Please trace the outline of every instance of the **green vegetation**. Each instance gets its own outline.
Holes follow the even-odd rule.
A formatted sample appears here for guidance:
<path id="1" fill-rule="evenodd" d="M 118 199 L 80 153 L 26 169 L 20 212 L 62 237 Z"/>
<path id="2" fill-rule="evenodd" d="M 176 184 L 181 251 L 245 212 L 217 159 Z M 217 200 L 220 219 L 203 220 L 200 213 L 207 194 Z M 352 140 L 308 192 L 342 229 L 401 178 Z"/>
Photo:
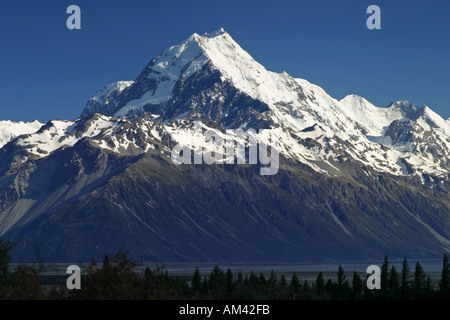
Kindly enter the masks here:
<path id="1" fill-rule="evenodd" d="M 322 272 L 318 273 L 316 280 L 310 283 L 300 279 L 294 272 L 288 281 L 284 275 L 278 276 L 272 271 L 270 275 L 251 273 L 245 275 L 240 272 L 235 274 L 228 268 L 226 272 L 215 266 L 209 275 L 201 276 L 198 266 L 190 279 L 170 276 L 164 266 L 152 270 L 147 267 L 143 273 L 136 272 L 139 262 L 128 259 L 126 253 L 120 251 L 111 257 L 105 256 L 101 266 L 94 259 L 81 277 L 82 288 L 78 290 L 70 290 L 66 288 L 66 280 L 68 276 L 61 277 L 52 283 L 48 283 L 42 275 L 44 264 L 37 253 L 36 263 L 29 265 L 18 265 L 12 270 L 10 265 L 11 257 L 9 253 L 12 243 L 0 240 L 0 299 L 55 300 L 124 300 L 131 299 L 135 300 L 150 299 L 154 300 L 185 299 L 244 300 L 401 300 L 450 299 L 450 266 L 448 257 L 444 254 L 441 278 L 435 286 L 417 261 L 413 274 L 405 257 L 400 272 L 390 265 L 386 255 L 381 270 L 381 290 L 369 290 L 366 285 L 366 279 L 362 279 L 355 271 L 351 280 L 347 279 L 343 268 L 339 264 L 336 281 L 325 280 Z"/>

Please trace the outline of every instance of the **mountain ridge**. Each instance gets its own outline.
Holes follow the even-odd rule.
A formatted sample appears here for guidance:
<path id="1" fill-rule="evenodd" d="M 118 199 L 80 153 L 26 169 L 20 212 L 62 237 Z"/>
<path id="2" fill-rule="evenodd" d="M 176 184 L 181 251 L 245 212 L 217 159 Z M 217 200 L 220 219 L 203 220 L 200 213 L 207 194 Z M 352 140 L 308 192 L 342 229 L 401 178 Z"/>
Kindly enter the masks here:
<path id="1" fill-rule="evenodd" d="M 84 259 L 120 248 L 129 250 L 132 256 L 151 261 L 244 261 L 297 261 L 315 259 L 365 259 L 386 254 L 393 256 L 437 257 L 450 250 L 450 207 L 449 196 L 450 151 L 449 123 L 426 106 L 418 107 L 405 101 L 397 101 L 385 108 L 376 107 L 364 98 L 350 95 L 340 100 L 332 98 L 321 87 L 288 74 L 268 71 L 239 46 L 224 29 L 202 35 L 194 34 L 179 44 L 168 48 L 151 60 L 134 81 L 119 81 L 108 85 L 90 97 L 80 117 L 74 120 L 53 120 L 32 132 L 11 137 L 0 149 L 5 156 L 0 159 L 0 235 L 18 241 L 15 253 L 24 260 L 33 256 L 34 244 L 38 243 L 45 258 L 52 261 Z M 228 129 L 265 130 L 280 141 L 278 174 L 265 177 L 259 175 L 261 164 L 175 165 L 171 160 L 171 152 L 177 143 L 190 149 L 194 147 L 181 133 L 195 135 L 194 124 L 200 121 L 204 129 L 222 136 Z"/>

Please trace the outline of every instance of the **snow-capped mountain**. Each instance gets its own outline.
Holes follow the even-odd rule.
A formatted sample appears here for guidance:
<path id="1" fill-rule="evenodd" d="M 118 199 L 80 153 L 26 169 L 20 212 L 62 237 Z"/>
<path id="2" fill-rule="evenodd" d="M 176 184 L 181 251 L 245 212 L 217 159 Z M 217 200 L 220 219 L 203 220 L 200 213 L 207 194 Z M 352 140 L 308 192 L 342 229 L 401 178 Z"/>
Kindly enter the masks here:
<path id="1" fill-rule="evenodd" d="M 134 81 L 118 81 L 108 85 L 104 88 L 96 93 L 95 95 L 90 98 L 82 114 L 82 116 L 95 113 L 110 113 L 110 108 L 109 101 L 114 101 L 121 92 L 125 89 L 132 85 Z"/>
<path id="2" fill-rule="evenodd" d="M 4 157 L 0 158 L 0 234 L 23 240 L 17 250 L 29 253 L 27 245 L 35 241 L 44 245 L 49 259 L 62 260 L 77 256 L 88 259 L 91 254 L 125 245 L 138 257 L 153 260 L 200 260 L 279 259 L 297 260 L 334 258 L 367 258 L 391 252 L 400 255 L 432 256 L 450 248 L 449 217 L 450 123 L 425 106 L 418 107 L 405 101 L 398 101 L 385 108 L 375 106 L 362 97 L 350 95 L 341 100 L 331 97 L 320 87 L 287 74 L 268 71 L 235 42 L 224 29 L 215 32 L 191 36 L 181 43 L 165 50 L 151 61 L 134 81 L 120 81 L 108 85 L 90 98 L 80 117 L 72 121 L 54 120 L 30 132 L 21 131 L 0 149 Z M 192 148 L 192 138 L 187 139 L 185 133 L 196 134 L 194 123 L 200 120 L 203 129 L 223 135 L 227 129 L 266 130 L 279 141 L 280 169 L 276 176 L 259 177 L 259 166 L 239 165 L 175 165 L 171 160 L 171 151 L 177 143 Z"/>
<path id="3" fill-rule="evenodd" d="M 25 134 L 31 134 L 36 132 L 39 128 L 43 126 L 43 124 L 36 120 L 29 123 L 22 122 L 4 121 L 0 121 L 0 148 L 13 139 L 18 136 Z"/>
<path id="4" fill-rule="evenodd" d="M 256 129 L 263 126 L 272 128 L 283 143 L 280 150 L 286 156 L 299 160 L 320 172 L 324 171 L 318 161 L 336 171 L 328 159 L 335 161 L 340 156 L 361 162 L 377 170 L 399 175 L 412 174 L 411 170 L 405 170 L 405 165 L 414 168 L 414 172 L 448 177 L 449 167 L 427 156 L 428 160 L 419 160 L 425 155 L 404 140 L 403 144 L 391 143 L 390 136 L 395 128 L 388 131 L 389 135 L 384 136 L 390 125 L 395 122 L 414 121 L 429 135 L 437 135 L 428 142 L 435 144 L 432 148 L 442 150 L 436 156 L 449 156 L 450 129 L 447 122 L 427 107 L 418 108 L 404 101 L 395 102 L 386 108 L 376 107 L 362 97 L 350 95 L 339 101 L 331 97 L 321 88 L 302 79 L 295 79 L 285 72 L 280 74 L 268 71 L 239 46 L 226 31 L 222 30 L 202 35 L 195 34 L 180 44 L 169 48 L 151 61 L 134 83 L 126 82 L 126 86 L 121 86 L 119 94 L 115 95 L 102 106 L 98 105 L 96 109 L 92 108 L 91 101 L 101 101 L 98 96 L 108 95 L 118 90 L 106 88 L 93 96 L 82 115 L 98 112 L 106 115 L 120 117 L 132 114 L 142 114 L 147 111 L 166 124 L 175 119 L 196 117 L 200 119 L 206 119 L 222 124 L 227 128 L 243 127 Z M 322 131 L 315 139 L 319 144 L 313 148 L 306 148 L 301 141 L 312 135 L 301 131 L 318 124 Z M 234 107 L 233 100 L 247 99 L 246 107 L 239 101 L 239 108 Z M 336 143 L 335 136 L 347 143 Z M 196 90 L 197 94 L 193 95 L 191 90 Z"/>

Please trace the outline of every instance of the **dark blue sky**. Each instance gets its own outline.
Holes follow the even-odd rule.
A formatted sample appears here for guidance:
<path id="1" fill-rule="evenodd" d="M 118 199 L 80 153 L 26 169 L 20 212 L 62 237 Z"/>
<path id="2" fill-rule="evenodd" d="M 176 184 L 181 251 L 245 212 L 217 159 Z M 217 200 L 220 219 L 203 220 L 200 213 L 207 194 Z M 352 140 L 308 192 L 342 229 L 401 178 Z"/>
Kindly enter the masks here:
<path id="1" fill-rule="evenodd" d="M 363 96 L 378 106 L 386 106 L 392 101 L 403 99 L 418 105 L 426 104 L 445 118 L 450 117 L 450 0 L 419 1 L 311 0 L 296 1 L 292 0 L 231 0 L 226 1 L 180 0 L 147 1 L 139 0 L 85 0 L 0 0 L 0 120 L 30 121 L 36 119 L 45 122 L 51 119 L 74 119 L 79 116 L 89 97 L 107 84 L 119 80 L 134 80 L 150 59 L 169 46 L 179 43 L 193 33 L 204 33 L 224 27 L 239 44 L 269 70 L 279 72 L 285 71 L 295 77 L 303 78 L 321 86 L 332 96 L 338 99 L 352 93 Z M 72 4 L 80 5 L 82 16 L 82 30 L 68 30 L 66 8 Z M 382 30 L 368 30 L 366 9 L 371 3 L 381 7 Z"/>

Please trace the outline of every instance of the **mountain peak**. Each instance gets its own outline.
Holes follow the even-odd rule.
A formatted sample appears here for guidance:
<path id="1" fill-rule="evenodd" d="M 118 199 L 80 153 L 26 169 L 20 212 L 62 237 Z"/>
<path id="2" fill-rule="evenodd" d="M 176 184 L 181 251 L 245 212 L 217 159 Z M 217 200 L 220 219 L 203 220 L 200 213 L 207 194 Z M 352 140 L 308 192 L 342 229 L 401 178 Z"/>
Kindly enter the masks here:
<path id="1" fill-rule="evenodd" d="M 354 94 L 350 94 L 344 97 L 344 98 L 339 101 L 342 103 L 354 103 L 356 102 L 361 104 L 365 104 L 370 103 L 368 100 L 363 97 Z"/>
<path id="2" fill-rule="evenodd" d="M 398 100 L 394 102 L 391 102 L 388 106 L 388 107 L 392 107 L 401 109 L 412 108 L 418 108 L 407 100 Z"/>
<path id="3" fill-rule="evenodd" d="M 169 101 L 173 96 L 173 89 L 178 81 L 188 78 L 209 63 L 213 65 L 218 69 L 224 69 L 233 62 L 236 57 L 244 55 L 245 57 L 239 60 L 247 60 L 251 58 L 232 38 L 224 29 L 220 29 L 201 35 L 194 33 L 182 42 L 166 49 L 158 56 L 153 58 L 135 82 L 118 82 L 107 86 L 95 94 L 89 101 L 82 115 L 88 115 L 96 112 L 121 117 L 130 113 L 143 111 L 145 106 L 152 105 L 160 105 Z M 113 103 L 109 103 L 129 87 L 120 98 Z"/>
<path id="4" fill-rule="evenodd" d="M 212 32 L 207 32 L 203 34 L 204 37 L 213 38 L 222 35 L 229 35 L 225 30 L 224 28 L 221 28 L 217 30 Z"/>
<path id="5" fill-rule="evenodd" d="M 393 110 L 393 112 L 388 108 L 381 108 L 374 105 L 364 98 L 357 95 L 351 94 L 339 101 L 343 108 L 345 114 L 365 127 L 369 135 L 374 136 L 381 136 L 384 130 L 392 121 L 401 117 L 400 112 Z"/>
<path id="6" fill-rule="evenodd" d="M 215 41 L 222 41 L 227 40 L 225 41 L 235 42 L 228 32 L 226 32 L 224 28 L 223 28 L 218 29 L 218 30 L 210 32 L 206 32 L 202 34 L 195 33 L 190 36 L 184 41 L 179 45 L 184 46 L 190 45 L 189 44 L 193 41 L 194 41 L 198 43 L 200 47 L 208 39 Z M 208 49 L 206 48 L 201 48 L 204 49 Z"/>
<path id="7" fill-rule="evenodd" d="M 109 102 L 113 100 L 124 90 L 132 85 L 134 81 L 118 81 L 107 85 L 102 89 L 98 91 L 91 97 L 86 105 L 85 109 L 83 111 L 81 116 L 85 116 L 96 113 L 108 113 L 109 106 Z"/>
<path id="8" fill-rule="evenodd" d="M 277 101 L 286 95 L 278 92 L 282 82 L 286 82 L 287 74 L 276 75 L 268 71 L 251 57 L 224 29 L 221 29 L 201 35 L 194 33 L 180 44 L 169 47 L 151 61 L 127 92 L 127 94 L 133 92 L 124 103 L 119 103 L 120 108 L 107 115 L 114 115 L 120 117 L 125 116 L 130 113 L 143 111 L 146 106 L 163 105 L 173 99 L 173 91 L 177 83 L 182 83 L 207 65 L 215 70 L 219 71 L 221 79 L 232 83 L 235 88 L 251 97 L 268 104 L 273 100 Z"/>

